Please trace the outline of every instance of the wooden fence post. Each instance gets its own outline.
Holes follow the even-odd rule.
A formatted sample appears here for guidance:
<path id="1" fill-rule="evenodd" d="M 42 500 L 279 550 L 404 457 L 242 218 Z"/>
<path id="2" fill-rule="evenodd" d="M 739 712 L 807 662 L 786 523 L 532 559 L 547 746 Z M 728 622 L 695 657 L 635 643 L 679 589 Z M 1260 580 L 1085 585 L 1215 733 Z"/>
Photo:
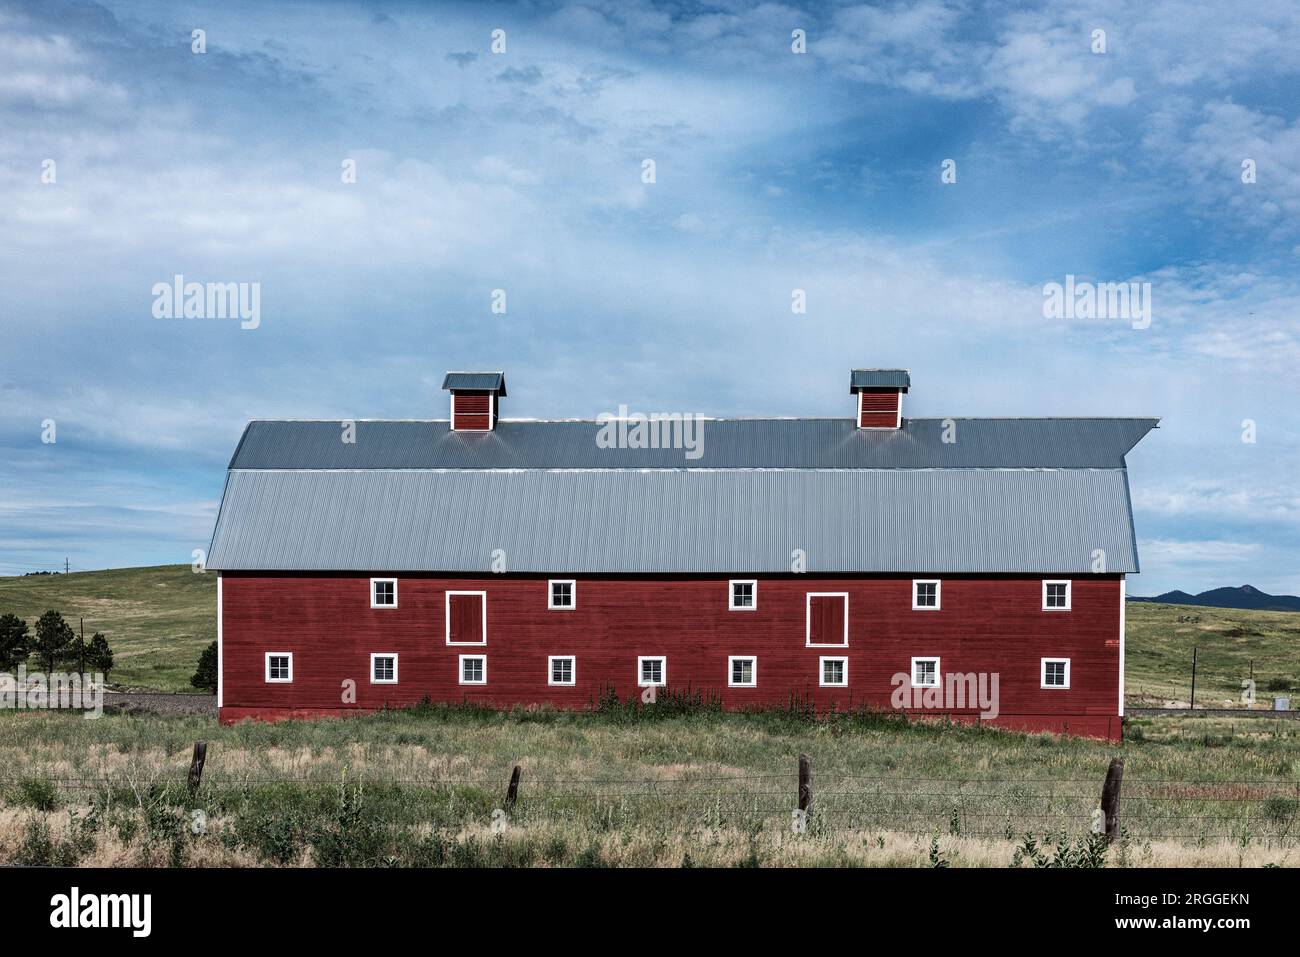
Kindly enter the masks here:
<path id="1" fill-rule="evenodd" d="M 811 813 L 813 802 L 812 796 L 811 765 L 809 757 L 805 754 L 800 754 L 798 761 L 798 809 L 806 813 Z"/>
<path id="2" fill-rule="evenodd" d="M 207 742 L 197 740 L 195 744 L 187 781 L 188 790 L 191 797 L 195 794 L 200 786 L 206 755 Z"/>
<path id="3" fill-rule="evenodd" d="M 1195 706 L 1196 679 L 1197 665 L 1197 649 L 1194 645 L 1193 652 L 1191 679 L 1190 710 L 1194 710 Z"/>
<path id="4" fill-rule="evenodd" d="M 1101 808 L 1104 815 L 1106 843 L 1113 843 L 1120 835 L 1120 816 L 1121 788 L 1123 769 L 1123 758 L 1111 758 L 1101 796 Z"/>
<path id="5" fill-rule="evenodd" d="M 521 769 L 517 764 L 513 769 L 509 783 L 504 805 L 507 809 L 512 808 L 516 803 L 521 774 Z"/>

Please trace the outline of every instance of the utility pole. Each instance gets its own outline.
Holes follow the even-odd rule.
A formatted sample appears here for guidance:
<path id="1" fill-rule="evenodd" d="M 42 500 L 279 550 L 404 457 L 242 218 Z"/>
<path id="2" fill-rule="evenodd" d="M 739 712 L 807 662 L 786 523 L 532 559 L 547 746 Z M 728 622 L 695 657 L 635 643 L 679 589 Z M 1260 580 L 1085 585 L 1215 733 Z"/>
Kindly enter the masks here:
<path id="1" fill-rule="evenodd" d="M 1193 654 L 1191 684 L 1191 694 L 1190 709 L 1194 711 L 1195 703 L 1196 673 L 1197 657 L 1197 649 L 1194 645 Z"/>
<path id="2" fill-rule="evenodd" d="M 65 556 L 65 573 L 66 575 L 69 571 L 69 562 L 68 557 Z"/>
<path id="3" fill-rule="evenodd" d="M 80 617 L 80 624 L 79 660 L 80 669 L 79 673 L 84 676 L 85 672 L 85 652 L 84 629 L 84 617 Z"/>

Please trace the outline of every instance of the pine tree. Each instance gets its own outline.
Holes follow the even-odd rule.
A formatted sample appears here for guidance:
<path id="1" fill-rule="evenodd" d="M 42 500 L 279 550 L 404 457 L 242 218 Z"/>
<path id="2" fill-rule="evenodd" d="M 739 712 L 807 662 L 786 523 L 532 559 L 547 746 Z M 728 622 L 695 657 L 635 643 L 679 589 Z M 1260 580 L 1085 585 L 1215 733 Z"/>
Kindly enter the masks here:
<path id="1" fill-rule="evenodd" d="M 56 661 L 65 653 L 75 640 L 75 634 L 59 612 L 53 610 L 49 610 L 39 618 L 36 627 L 36 636 L 32 650 L 44 666 L 47 673 L 54 672 Z"/>
<path id="2" fill-rule="evenodd" d="M 28 656 L 31 650 L 28 623 L 12 614 L 0 615 L 0 671 L 13 672 Z"/>
<path id="3" fill-rule="evenodd" d="M 114 656 L 105 636 L 97 631 L 92 637 L 86 649 L 85 660 L 88 667 L 92 672 L 102 674 L 106 683 L 114 661 Z"/>

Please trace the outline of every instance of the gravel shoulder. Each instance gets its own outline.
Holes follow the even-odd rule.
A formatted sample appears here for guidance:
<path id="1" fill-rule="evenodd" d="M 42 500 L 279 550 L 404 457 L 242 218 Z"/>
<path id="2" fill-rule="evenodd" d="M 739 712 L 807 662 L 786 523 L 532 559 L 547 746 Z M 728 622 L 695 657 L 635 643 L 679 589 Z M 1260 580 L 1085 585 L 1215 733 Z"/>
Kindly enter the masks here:
<path id="1" fill-rule="evenodd" d="M 104 696 L 104 704 L 106 708 L 147 711 L 163 714 L 209 714 L 215 716 L 217 711 L 215 695 L 191 693 L 140 692 L 119 692 L 105 691 Z"/>

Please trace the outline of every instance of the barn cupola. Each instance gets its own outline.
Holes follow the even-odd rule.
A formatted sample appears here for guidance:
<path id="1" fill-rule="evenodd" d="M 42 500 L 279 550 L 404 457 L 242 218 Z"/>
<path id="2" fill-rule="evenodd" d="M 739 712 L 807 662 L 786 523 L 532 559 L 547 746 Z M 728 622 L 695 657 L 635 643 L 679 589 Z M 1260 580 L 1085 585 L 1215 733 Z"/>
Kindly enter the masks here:
<path id="1" fill-rule="evenodd" d="M 900 369 L 853 369 L 851 373 L 850 393 L 855 395 L 857 426 L 864 429 L 897 429 L 901 427 L 902 395 L 908 392 L 910 381 L 909 371 Z"/>
<path id="2" fill-rule="evenodd" d="M 500 398 L 506 396 L 506 386 L 503 372 L 447 372 L 442 387 L 450 392 L 450 428 L 454 431 L 491 431 L 496 425 Z"/>

